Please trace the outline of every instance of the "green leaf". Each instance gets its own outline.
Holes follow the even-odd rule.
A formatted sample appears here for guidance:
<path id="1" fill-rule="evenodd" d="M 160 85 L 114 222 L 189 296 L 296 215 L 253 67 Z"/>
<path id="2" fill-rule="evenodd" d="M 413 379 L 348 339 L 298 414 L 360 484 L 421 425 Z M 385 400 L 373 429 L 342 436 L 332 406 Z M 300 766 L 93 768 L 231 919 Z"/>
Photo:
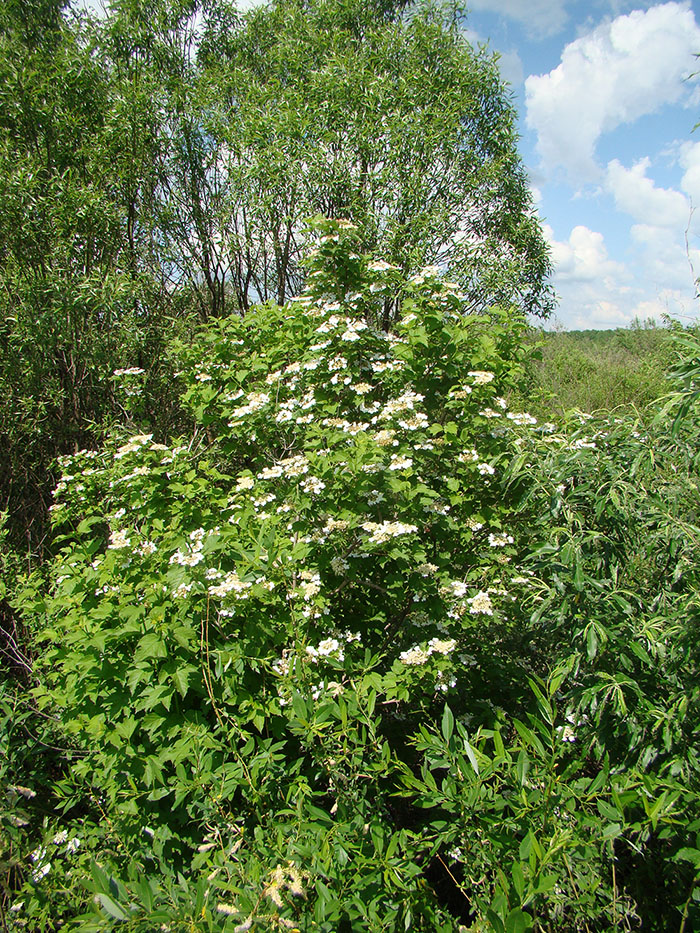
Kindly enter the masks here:
<path id="1" fill-rule="evenodd" d="M 680 849 L 673 857 L 673 861 L 686 861 L 692 863 L 695 868 L 700 870 L 700 850 L 694 848 L 686 847 Z"/>
<path id="2" fill-rule="evenodd" d="M 526 931 L 532 929 L 533 923 L 533 919 L 529 914 L 518 907 L 510 911 L 505 921 L 505 933 L 526 933 Z"/>
<path id="3" fill-rule="evenodd" d="M 454 717 L 449 707 L 445 704 L 441 725 L 442 734 L 446 742 L 449 743 L 453 733 L 455 724 Z"/>
<path id="4" fill-rule="evenodd" d="M 530 760 L 524 747 L 519 754 L 516 763 L 516 773 L 519 783 L 523 786 L 525 785 L 530 766 Z"/>
<path id="5" fill-rule="evenodd" d="M 477 758 L 475 753 L 467 738 L 465 738 L 464 743 L 465 751 L 474 770 L 477 775 L 479 775 L 479 766 Z"/>
<path id="6" fill-rule="evenodd" d="M 129 920 L 129 916 L 118 903 L 113 900 L 108 894 L 99 891 L 96 896 L 104 910 L 115 919 L 121 921 L 125 921 Z"/>
<path id="7" fill-rule="evenodd" d="M 186 695 L 191 674 L 197 670 L 191 665 L 183 665 L 175 670 L 172 675 L 172 680 L 183 699 Z"/>
<path id="8" fill-rule="evenodd" d="M 167 657 L 167 647 L 160 635 L 154 632 L 149 632 L 140 639 L 133 659 L 137 663 L 142 660 L 149 658 L 163 658 Z"/>

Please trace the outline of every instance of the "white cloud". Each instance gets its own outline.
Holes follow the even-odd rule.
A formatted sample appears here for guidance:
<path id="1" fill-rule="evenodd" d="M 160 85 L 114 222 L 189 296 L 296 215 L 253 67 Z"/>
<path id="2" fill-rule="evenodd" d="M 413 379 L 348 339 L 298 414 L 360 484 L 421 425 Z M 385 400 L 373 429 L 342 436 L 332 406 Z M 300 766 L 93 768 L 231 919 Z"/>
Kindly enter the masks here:
<path id="1" fill-rule="evenodd" d="M 629 215 L 639 223 L 651 225 L 655 227 L 666 227 L 681 231 L 688 225 L 690 206 L 686 197 L 677 190 L 657 187 L 654 182 L 646 173 L 651 164 L 649 158 L 644 158 L 633 165 L 632 169 L 626 169 L 616 158 L 608 164 L 605 183 L 606 189 L 613 195 L 616 207 Z"/>
<path id="2" fill-rule="evenodd" d="M 688 142 L 681 146 L 679 162 L 684 171 L 681 182 L 681 186 L 690 198 L 694 207 L 700 207 L 700 143 L 692 143 Z"/>
<path id="3" fill-rule="evenodd" d="M 691 265 L 697 270 L 700 253 L 690 245 L 687 249 L 682 230 L 675 231 L 648 224 L 634 224 L 630 232 L 632 240 L 642 252 L 641 258 L 646 278 L 651 282 L 656 290 L 692 290 L 694 277 Z"/>
<path id="4" fill-rule="evenodd" d="M 635 224 L 630 234 L 637 248 L 628 265 L 610 258 L 603 235 L 584 226 L 573 227 L 567 240 L 557 242 L 548 224 L 543 229 L 551 247 L 555 269 L 553 283 L 560 300 L 557 315 L 558 320 L 568 328 L 580 329 L 626 327 L 635 319 L 660 318 L 664 313 L 686 320 L 693 319 L 699 310 L 694 299 L 693 275 L 678 231 L 645 224 Z M 700 266 L 700 250 L 691 250 L 691 259 Z"/>
<path id="5" fill-rule="evenodd" d="M 604 241 L 603 235 L 582 225 L 574 227 L 567 242 L 561 242 L 554 239 L 552 228 L 545 224 L 543 228 L 550 245 L 552 259 L 555 269 L 555 283 L 571 282 L 575 283 L 600 282 L 623 276 L 625 271 L 623 265 L 610 259 Z"/>
<path id="6" fill-rule="evenodd" d="M 596 142 L 602 134 L 688 96 L 691 90 L 686 79 L 698 64 L 693 57 L 700 47 L 700 31 L 688 2 L 667 2 L 643 11 L 637 10 L 601 25 L 566 46 L 559 65 L 546 75 L 530 76 L 526 81 L 527 124 L 538 134 L 537 147 L 543 162 L 549 169 L 562 165 L 576 180 L 587 181 L 598 177 L 600 171 L 595 161 Z"/>
<path id="7" fill-rule="evenodd" d="M 523 63 L 517 51 L 512 50 L 507 52 L 499 52 L 498 67 L 503 79 L 508 82 L 511 86 L 516 87 L 523 83 L 524 74 Z"/>
<path id="8" fill-rule="evenodd" d="M 468 5 L 469 10 L 494 13 L 508 17 L 522 23 L 530 36 L 538 38 L 556 34 L 562 29 L 568 18 L 566 10 L 566 0 L 531 0 L 526 4 L 519 0 L 471 0 Z"/>

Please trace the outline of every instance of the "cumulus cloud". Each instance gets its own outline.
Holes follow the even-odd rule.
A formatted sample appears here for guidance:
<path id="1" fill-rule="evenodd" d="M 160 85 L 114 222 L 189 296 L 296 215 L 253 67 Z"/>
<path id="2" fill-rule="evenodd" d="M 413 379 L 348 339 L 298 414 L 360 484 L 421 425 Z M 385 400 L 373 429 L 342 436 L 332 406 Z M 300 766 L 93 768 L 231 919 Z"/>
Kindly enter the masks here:
<path id="1" fill-rule="evenodd" d="M 639 223 L 681 230 L 688 224 L 690 206 L 688 200 L 681 192 L 671 189 L 657 187 L 652 179 L 646 175 L 651 163 L 647 157 L 635 163 L 631 169 L 624 167 L 616 158 L 608 164 L 605 182 L 606 189 L 612 194 L 617 208 L 626 213 Z"/>
<path id="2" fill-rule="evenodd" d="M 630 230 L 632 241 L 639 247 L 646 278 L 653 282 L 656 288 L 672 290 L 685 289 L 689 291 L 693 288 L 693 282 L 699 270 L 700 252 L 690 242 L 687 247 L 682 232 L 674 231 L 649 224 L 634 224 Z"/>
<path id="3" fill-rule="evenodd" d="M 557 283 L 570 282 L 578 283 L 607 281 L 614 277 L 624 276 L 624 266 L 610 259 L 602 234 L 582 225 L 575 226 L 570 234 L 568 241 L 562 242 L 554 238 L 552 228 L 545 224 L 543 229 L 550 246 L 552 259 L 555 269 L 555 278 Z"/>
<path id="4" fill-rule="evenodd" d="M 521 23 L 532 38 L 540 38 L 553 35 L 561 31 L 568 18 L 566 7 L 566 0 L 531 0 L 526 5 L 520 0 L 471 0 L 468 5 L 470 10 L 475 11 L 496 13 L 515 20 Z"/>
<path id="5" fill-rule="evenodd" d="M 556 318 L 567 328 L 580 329 L 626 327 L 637 318 L 642 320 L 667 314 L 686 320 L 692 318 L 698 311 L 688 259 L 677 233 L 669 229 L 642 224 L 632 226 L 632 238 L 637 249 L 627 265 L 610 258 L 603 234 L 581 225 L 574 227 L 566 240 L 557 241 L 548 225 L 543 228 L 550 245 L 555 269 L 553 283 L 560 300 Z M 700 262 L 700 251 L 691 250 L 691 260 Z"/>
<path id="6" fill-rule="evenodd" d="M 643 11 L 637 10 L 601 25 L 566 46 L 559 65 L 547 74 L 526 79 L 527 124 L 537 133 L 537 148 L 544 165 L 550 169 L 561 166 L 577 181 L 589 181 L 599 177 L 600 170 L 595 161 L 596 142 L 601 135 L 688 96 L 692 90 L 687 78 L 697 65 L 693 55 L 700 47 L 700 31 L 688 2 L 667 2 Z"/>

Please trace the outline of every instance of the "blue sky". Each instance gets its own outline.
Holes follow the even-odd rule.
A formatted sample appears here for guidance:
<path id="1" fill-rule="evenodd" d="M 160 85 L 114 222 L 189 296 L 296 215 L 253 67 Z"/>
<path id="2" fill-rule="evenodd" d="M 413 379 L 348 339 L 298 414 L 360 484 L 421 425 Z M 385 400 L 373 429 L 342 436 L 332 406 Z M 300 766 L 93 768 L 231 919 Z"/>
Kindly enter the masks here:
<path id="1" fill-rule="evenodd" d="M 686 323 L 700 316 L 700 304 L 695 297 L 695 278 L 700 276 L 700 130 L 692 131 L 700 116 L 700 78 L 690 77 L 700 61 L 700 0 L 657 3 L 628 0 L 471 0 L 464 27 L 471 42 L 486 42 L 501 55 L 501 69 L 511 86 L 519 117 L 520 147 L 555 264 L 554 284 L 560 300 L 555 323 L 568 328 L 602 328 L 626 326 L 635 318 L 660 320 L 663 313 Z"/>

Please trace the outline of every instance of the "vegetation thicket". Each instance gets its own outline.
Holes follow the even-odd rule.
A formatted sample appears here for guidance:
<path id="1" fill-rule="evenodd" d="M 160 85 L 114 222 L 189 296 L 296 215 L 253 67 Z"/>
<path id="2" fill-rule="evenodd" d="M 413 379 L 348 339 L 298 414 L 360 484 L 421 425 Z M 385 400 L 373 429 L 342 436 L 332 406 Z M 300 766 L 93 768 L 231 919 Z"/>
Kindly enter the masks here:
<path id="1" fill-rule="evenodd" d="M 2 434 L 12 468 L 2 491 L 11 515 L 2 542 L 3 667 L 0 686 L 0 925 L 6 931 L 444 931 L 689 931 L 700 925 L 698 598 L 700 341 L 694 330 L 671 333 L 674 361 L 666 398 L 643 409 L 535 416 L 518 402 L 531 375 L 527 312 L 548 310 L 547 259 L 515 150 L 512 109 L 489 58 L 463 44 L 453 13 L 405 3 L 283 0 L 245 16 L 223 3 L 114 2 L 103 23 L 70 17 L 59 3 L 39 0 L 3 6 L 0 196 L 16 213 L 2 228 L 1 270 L 6 332 Z M 50 534 L 33 514 L 50 498 Z M 21 251 L 19 224 L 28 224 L 28 264 Z M 303 227 L 304 213 L 331 214 Z"/>
<path id="2" fill-rule="evenodd" d="M 14 1 L 0 11 L 0 299 L 2 311 L 0 433 L 4 463 L 0 492 L 12 539 L 35 553 L 43 543 L 51 466 L 55 458 L 91 443 L 125 415 L 111 378 L 115 369 L 146 369 L 143 417 L 161 437 L 181 426 L 165 344 L 173 329 L 191 329 L 191 322 L 248 310 L 256 300 L 284 301 L 303 287 L 303 224 L 309 216 L 348 217 L 359 226 L 361 248 L 410 272 L 435 261 L 445 265 L 467 291 L 471 308 L 512 302 L 544 315 L 552 304 L 546 281 L 549 262 L 515 144 L 514 113 L 492 58 L 463 41 L 456 17 L 430 5 L 401 14 L 406 4 L 283 0 L 244 16 L 225 0 L 115 0 L 99 22 L 64 11 L 61 0 Z M 385 307 L 385 326 L 390 326 L 395 308 Z"/>
<path id="3" fill-rule="evenodd" d="M 588 413 L 632 405 L 642 410 L 666 394 L 669 388 L 667 376 L 673 364 L 675 353 L 673 335 L 680 327 L 671 321 L 659 327 L 653 321 L 641 322 L 636 321 L 629 328 L 603 331 L 547 331 L 533 334 L 533 359 L 521 391 L 523 397 L 528 399 L 531 409 L 546 418 L 552 413 L 563 415 L 566 411 L 576 408 Z"/>

